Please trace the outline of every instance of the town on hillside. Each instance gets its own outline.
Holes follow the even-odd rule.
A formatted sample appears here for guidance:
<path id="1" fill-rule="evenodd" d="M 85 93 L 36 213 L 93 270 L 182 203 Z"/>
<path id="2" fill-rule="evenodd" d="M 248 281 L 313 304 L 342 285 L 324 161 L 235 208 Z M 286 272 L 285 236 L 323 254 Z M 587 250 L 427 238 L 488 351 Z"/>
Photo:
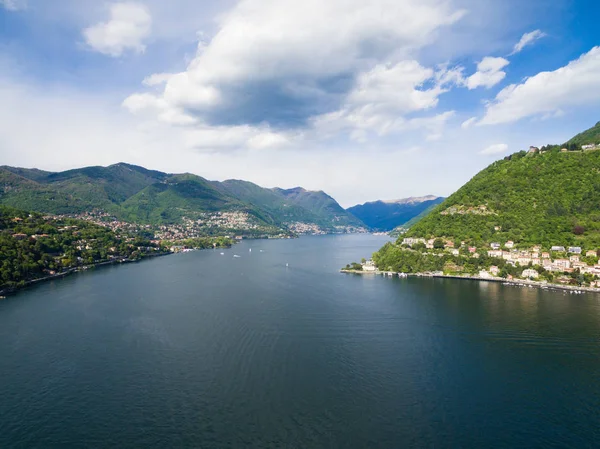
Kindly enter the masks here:
<path id="1" fill-rule="evenodd" d="M 370 273 L 393 275 L 398 274 L 401 278 L 408 275 L 446 277 L 457 277 L 486 280 L 513 281 L 543 284 L 555 284 L 600 289 L 600 274 L 599 251 L 591 248 L 585 249 L 579 246 L 569 246 L 555 245 L 546 248 L 541 245 L 533 245 L 527 248 L 518 248 L 515 242 L 509 240 L 502 243 L 494 242 L 478 247 L 444 238 L 430 238 L 408 237 L 394 243 L 388 243 L 379 251 L 373 255 L 373 259 L 347 265 L 342 271 L 347 272 Z"/>

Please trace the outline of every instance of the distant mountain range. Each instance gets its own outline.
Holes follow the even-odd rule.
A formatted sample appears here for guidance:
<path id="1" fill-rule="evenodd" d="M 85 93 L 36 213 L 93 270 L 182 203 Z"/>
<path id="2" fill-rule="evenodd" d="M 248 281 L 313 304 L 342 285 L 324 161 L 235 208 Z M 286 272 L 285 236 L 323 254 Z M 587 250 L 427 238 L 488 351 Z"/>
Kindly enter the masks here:
<path id="1" fill-rule="evenodd" d="M 0 167 L 0 204 L 51 214 L 76 214 L 99 210 L 109 213 L 121 220 L 147 224 L 179 223 L 183 217 L 194 219 L 205 213 L 236 211 L 247 212 L 258 224 L 286 228 L 296 222 L 313 224 L 328 232 L 366 227 L 358 218 L 343 209 L 332 197 L 321 191 L 309 191 L 299 187 L 292 189 L 264 188 L 247 181 L 231 180 L 221 182 L 211 181 L 192 174 L 169 174 L 124 163 L 119 163 L 106 167 L 88 167 L 60 172 L 54 172 L 5 166 Z"/>
<path id="2" fill-rule="evenodd" d="M 351 213 L 372 229 L 382 231 L 390 231 L 400 226 L 405 225 L 443 201 L 444 198 L 431 195 L 420 197 L 412 197 L 394 200 L 382 200 L 366 203 L 348 208 L 347 211 Z"/>

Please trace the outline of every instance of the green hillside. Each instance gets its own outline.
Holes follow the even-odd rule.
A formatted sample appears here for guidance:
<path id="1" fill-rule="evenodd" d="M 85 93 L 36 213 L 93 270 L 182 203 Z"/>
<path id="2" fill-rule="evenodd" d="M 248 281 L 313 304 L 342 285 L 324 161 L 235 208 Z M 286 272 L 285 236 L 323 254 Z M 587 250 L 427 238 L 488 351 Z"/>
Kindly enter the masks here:
<path id="1" fill-rule="evenodd" d="M 340 220 L 350 225 L 363 226 L 363 223 L 357 223 L 355 218 L 350 215 L 334 200 L 322 192 L 310 192 L 300 188 L 287 190 L 281 189 L 270 189 L 264 188 L 250 182 L 238 180 L 228 180 L 221 183 L 216 183 L 219 187 L 240 200 L 252 205 L 260 210 L 266 211 L 273 219 L 275 224 L 282 225 L 288 223 L 299 222 L 316 224 L 327 229 L 332 229 Z"/>
<path id="2" fill-rule="evenodd" d="M 541 154 L 517 153 L 508 158 L 495 162 L 482 171 L 410 229 L 406 236 L 417 236 L 426 238 L 441 237 L 477 244 L 509 240 L 524 246 L 538 244 L 547 247 L 554 245 L 577 245 L 596 248 L 600 246 L 600 152 L 567 152 L 551 151 Z"/>
<path id="3" fill-rule="evenodd" d="M 364 226 L 361 222 L 347 212 L 332 198 L 323 192 L 310 192 L 300 188 L 287 190 L 264 188 L 246 181 L 213 182 L 192 174 L 168 174 L 125 163 L 120 163 L 106 167 L 94 166 L 54 173 L 40 170 L 4 166 L 0 168 L 0 204 L 56 215 L 75 215 L 93 211 L 105 212 L 121 220 L 146 224 L 171 224 L 180 223 L 184 217 L 194 219 L 206 213 L 213 214 L 217 212 L 241 212 L 247 215 L 248 220 L 268 232 L 277 234 L 289 224 L 298 222 L 315 224 L 325 230 L 334 231 L 336 226 Z M 230 217 L 229 223 L 235 223 L 235 218 Z"/>
<path id="4" fill-rule="evenodd" d="M 572 144 L 580 146 L 582 145 L 593 144 L 600 145 L 600 122 L 597 122 L 595 126 L 583 132 L 578 134 L 568 141 L 567 144 Z"/>
<path id="5" fill-rule="evenodd" d="M 88 266 L 104 262 L 134 260 L 145 256 L 163 253 L 165 249 L 141 236 L 127 233 L 118 233 L 104 227 L 84 221 L 65 218 L 56 219 L 0 205 L 0 290 L 22 286 L 28 281 L 58 274 L 70 272 L 82 266 Z"/>
<path id="6" fill-rule="evenodd" d="M 290 189 L 283 189 L 275 188 L 273 190 L 284 197 L 289 204 L 301 207 L 313 214 L 319 217 L 327 217 L 332 226 L 365 226 L 364 223 L 341 207 L 333 198 L 322 191 L 309 191 L 299 187 Z"/>

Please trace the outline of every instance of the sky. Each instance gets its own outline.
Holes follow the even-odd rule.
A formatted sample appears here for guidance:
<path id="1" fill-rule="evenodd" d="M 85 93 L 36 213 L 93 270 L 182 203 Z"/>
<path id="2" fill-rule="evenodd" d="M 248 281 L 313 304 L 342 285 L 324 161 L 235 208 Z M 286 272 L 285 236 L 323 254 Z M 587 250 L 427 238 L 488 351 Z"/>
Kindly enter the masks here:
<path id="1" fill-rule="evenodd" d="M 190 172 L 212 180 L 245 179 L 266 187 L 300 187 L 328 192 L 345 207 L 364 202 L 430 194 L 448 196 L 494 160 L 529 147 L 562 142 L 600 121 L 600 3 L 594 0 L 339 0 L 169 0 L 99 1 L 83 0 L 0 0 L 0 160 L 0 164 L 54 170 L 125 162 L 167 172 Z"/>

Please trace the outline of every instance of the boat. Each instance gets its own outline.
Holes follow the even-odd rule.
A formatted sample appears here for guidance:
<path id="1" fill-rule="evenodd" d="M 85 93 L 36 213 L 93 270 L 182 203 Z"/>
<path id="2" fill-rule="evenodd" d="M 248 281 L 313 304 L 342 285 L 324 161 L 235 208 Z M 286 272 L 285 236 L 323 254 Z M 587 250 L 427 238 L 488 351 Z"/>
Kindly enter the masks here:
<path id="1" fill-rule="evenodd" d="M 239 258 L 242 256 L 237 255 L 233 255 L 234 258 Z"/>
<path id="2" fill-rule="evenodd" d="M 220 255 L 224 255 L 226 253 L 222 252 L 221 251 Z"/>
<path id="3" fill-rule="evenodd" d="M 251 250 L 253 249 L 249 248 L 249 252 L 253 251 Z"/>

